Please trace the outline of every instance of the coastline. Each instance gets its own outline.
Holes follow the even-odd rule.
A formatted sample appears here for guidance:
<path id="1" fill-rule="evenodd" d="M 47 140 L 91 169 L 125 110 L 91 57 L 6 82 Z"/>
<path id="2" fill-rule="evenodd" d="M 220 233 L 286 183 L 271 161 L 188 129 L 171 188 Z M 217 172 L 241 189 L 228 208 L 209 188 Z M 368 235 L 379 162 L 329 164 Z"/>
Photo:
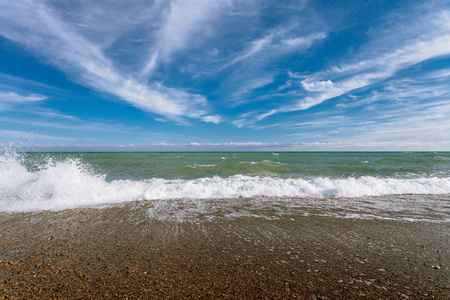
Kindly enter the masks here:
<path id="1" fill-rule="evenodd" d="M 199 298 L 246 299 L 266 298 L 283 299 L 289 298 L 312 299 L 399 299 L 403 298 L 422 299 L 446 299 L 450 297 L 449 254 L 450 228 L 449 223 L 440 223 L 365 219 L 357 219 L 296 215 L 287 215 L 272 219 L 247 216 L 230 219 L 221 218 L 183 221 L 157 220 L 148 217 L 148 206 L 152 204 L 131 202 L 110 207 L 77 209 L 52 212 L 48 211 L 31 213 L 0 213 L 0 299 L 38 299 L 53 298 L 76 299 L 167 299 Z"/>

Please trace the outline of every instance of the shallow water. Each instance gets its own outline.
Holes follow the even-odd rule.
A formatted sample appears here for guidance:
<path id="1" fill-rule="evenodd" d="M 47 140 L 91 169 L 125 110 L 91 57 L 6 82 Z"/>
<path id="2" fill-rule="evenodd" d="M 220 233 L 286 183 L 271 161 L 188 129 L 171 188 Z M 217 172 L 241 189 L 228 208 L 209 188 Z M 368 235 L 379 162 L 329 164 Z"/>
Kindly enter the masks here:
<path id="1" fill-rule="evenodd" d="M 343 218 L 372 218 L 450 222 L 450 153 L 20 153 L 5 150 L 0 156 L 0 211 L 13 212 L 72 209 L 86 207 L 96 207 L 130 202 L 148 206 L 148 218 L 182 220 L 193 220 L 197 218 L 236 218 L 242 216 L 273 218 L 286 214 L 332 216 Z"/>

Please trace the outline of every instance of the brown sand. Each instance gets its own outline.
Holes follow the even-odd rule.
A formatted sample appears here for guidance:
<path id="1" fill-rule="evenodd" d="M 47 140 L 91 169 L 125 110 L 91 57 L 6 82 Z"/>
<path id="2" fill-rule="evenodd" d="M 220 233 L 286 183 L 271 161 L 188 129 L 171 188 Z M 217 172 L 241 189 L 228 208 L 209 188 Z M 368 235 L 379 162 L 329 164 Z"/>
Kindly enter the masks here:
<path id="1" fill-rule="evenodd" d="M 362 220 L 325 217 L 291 215 L 274 219 L 243 217 L 232 220 L 221 218 L 186 221 L 182 222 L 150 220 L 145 207 L 138 208 L 132 203 L 118 207 L 34 213 L 0 214 L 0 299 L 255 299 L 284 299 L 289 298 L 312 299 L 450 299 L 449 256 L 450 226 L 446 223 L 435 223 L 377 220 Z"/>

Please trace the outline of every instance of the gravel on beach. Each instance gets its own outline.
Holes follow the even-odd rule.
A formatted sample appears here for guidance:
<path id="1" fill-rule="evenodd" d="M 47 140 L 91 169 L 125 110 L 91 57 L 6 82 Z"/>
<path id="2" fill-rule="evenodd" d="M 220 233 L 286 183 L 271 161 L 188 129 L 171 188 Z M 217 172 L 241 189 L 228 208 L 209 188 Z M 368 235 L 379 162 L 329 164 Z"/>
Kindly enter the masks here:
<path id="1" fill-rule="evenodd" d="M 449 265 L 450 227 L 448 223 L 366 219 L 358 219 L 296 215 L 277 216 L 273 218 L 243 217 L 228 218 L 220 217 L 176 221 L 152 219 L 147 215 L 150 202 L 143 205 L 129 204 L 100 208 L 90 208 L 53 212 L 15 213 L 0 213 L 0 299 L 291 299 L 450 299 Z"/>

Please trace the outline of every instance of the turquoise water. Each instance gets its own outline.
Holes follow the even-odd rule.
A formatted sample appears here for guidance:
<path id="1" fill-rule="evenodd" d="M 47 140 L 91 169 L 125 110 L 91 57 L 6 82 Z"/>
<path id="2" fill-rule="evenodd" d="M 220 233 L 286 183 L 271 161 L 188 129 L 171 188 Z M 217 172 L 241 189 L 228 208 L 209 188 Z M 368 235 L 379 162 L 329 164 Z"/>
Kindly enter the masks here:
<path id="1" fill-rule="evenodd" d="M 271 212 L 270 218 L 277 214 L 313 214 L 357 218 L 378 218 L 450 222 L 450 152 L 410 153 L 255 153 L 242 152 L 206 153 L 20 153 L 7 151 L 0 153 L 0 212 L 19 212 L 72 209 L 110 205 L 119 205 L 126 202 L 147 203 L 151 208 L 148 213 L 151 218 L 174 217 L 184 219 L 187 214 L 195 219 L 198 215 L 210 217 L 216 212 L 225 210 L 224 215 L 231 217 L 245 216 L 264 217 L 266 212 Z"/>
<path id="2" fill-rule="evenodd" d="M 312 179 L 318 177 L 341 178 L 369 176 L 391 178 L 450 177 L 450 152 L 404 153 L 332 153 L 250 153 L 246 152 L 234 153 L 195 153 L 28 153 L 23 155 L 25 163 L 30 169 L 37 169 L 45 164 L 51 159 L 55 161 L 63 161 L 69 158 L 79 160 L 87 165 L 92 172 L 100 174 L 106 174 L 107 180 L 125 179 L 134 180 L 143 180 L 153 178 L 176 179 L 196 179 L 206 177 L 218 176 L 224 178 L 235 175 L 264 176 L 283 178 L 297 178 Z"/>

